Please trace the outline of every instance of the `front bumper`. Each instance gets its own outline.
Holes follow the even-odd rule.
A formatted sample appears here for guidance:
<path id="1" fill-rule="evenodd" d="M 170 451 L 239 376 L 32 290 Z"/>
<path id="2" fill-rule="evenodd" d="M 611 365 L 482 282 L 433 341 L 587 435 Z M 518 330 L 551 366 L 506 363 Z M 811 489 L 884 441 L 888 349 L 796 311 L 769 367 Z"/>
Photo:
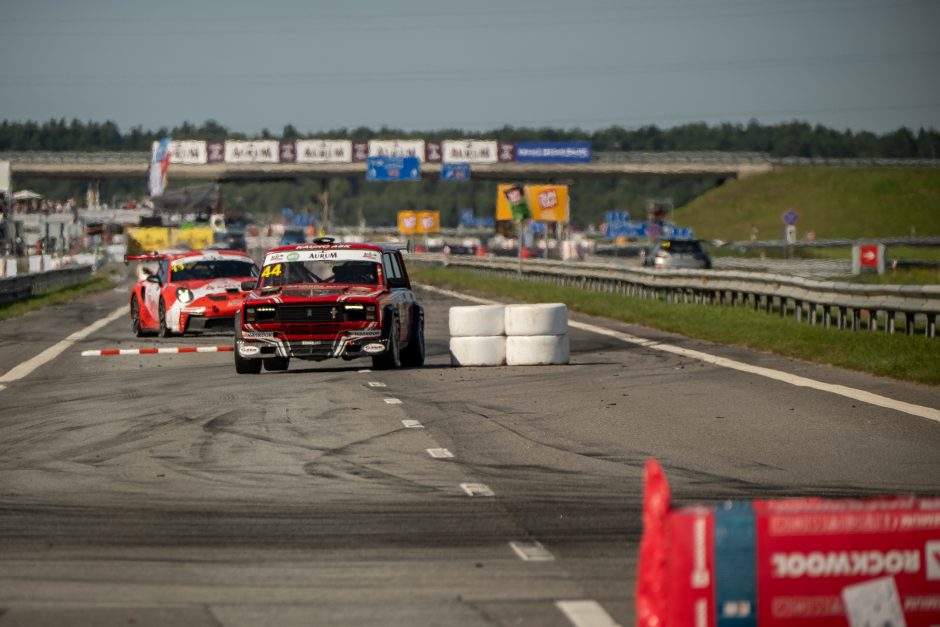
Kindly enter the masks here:
<path id="1" fill-rule="evenodd" d="M 331 336 L 304 336 L 288 335 L 280 332 L 243 330 L 236 342 L 236 348 L 240 357 L 249 359 L 279 357 L 318 361 L 334 358 L 349 359 L 378 355 L 388 351 L 388 339 L 381 336 L 381 330 L 355 330 L 343 331 Z"/>

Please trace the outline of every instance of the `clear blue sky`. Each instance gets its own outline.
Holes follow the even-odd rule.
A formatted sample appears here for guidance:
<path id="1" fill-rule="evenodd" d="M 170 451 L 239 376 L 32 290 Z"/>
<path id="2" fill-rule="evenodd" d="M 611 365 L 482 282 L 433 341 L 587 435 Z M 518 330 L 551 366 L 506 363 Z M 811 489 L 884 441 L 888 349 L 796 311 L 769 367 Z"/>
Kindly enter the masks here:
<path id="1" fill-rule="evenodd" d="M 18 120 L 60 118 L 118 122 L 123 131 L 136 124 L 149 129 L 211 119 L 252 135 L 266 127 L 277 134 L 289 122 L 302 131 L 383 125 L 411 130 L 454 128 L 479 131 L 510 125 L 593 129 L 614 125 L 632 128 L 648 124 L 667 127 L 691 121 L 771 123 L 799 119 L 836 128 L 882 132 L 903 126 L 940 128 L 940 0 L 463 0 L 420 0 L 321 2 L 314 0 L 229 1 L 155 0 L 5 0 L 0 6 L 0 119 Z"/>

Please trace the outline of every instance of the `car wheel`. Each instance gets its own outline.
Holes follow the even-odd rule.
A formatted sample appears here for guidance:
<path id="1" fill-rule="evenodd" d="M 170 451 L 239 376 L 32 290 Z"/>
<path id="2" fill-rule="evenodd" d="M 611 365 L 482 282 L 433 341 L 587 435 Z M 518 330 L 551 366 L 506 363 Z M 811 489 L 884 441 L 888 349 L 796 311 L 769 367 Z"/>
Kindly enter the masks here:
<path id="1" fill-rule="evenodd" d="M 388 349 L 383 353 L 379 355 L 373 356 L 373 368 L 379 370 L 389 370 L 401 367 L 401 355 L 399 342 L 400 328 L 400 322 L 396 316 L 391 324 L 391 331 L 389 335 L 389 340 Z"/>
<path id="2" fill-rule="evenodd" d="M 420 367 L 424 365 L 426 352 L 424 336 L 424 318 L 422 309 L 416 306 L 413 311 L 412 316 L 413 322 L 412 329 L 407 346 L 400 353 L 401 364 L 406 367 Z"/>
<path id="3" fill-rule="evenodd" d="M 236 345 L 234 353 L 234 357 L 236 373 L 241 374 L 260 374 L 262 367 L 262 359 L 245 359 L 240 356 Z"/>
<path id="4" fill-rule="evenodd" d="M 130 313 L 132 325 L 132 331 L 136 337 L 143 337 L 149 335 L 150 333 L 142 328 L 140 318 L 140 305 L 136 295 L 132 297 L 130 305 Z"/>
<path id="5" fill-rule="evenodd" d="M 170 337 L 173 335 L 168 326 L 166 320 L 166 308 L 164 300 L 161 298 L 158 305 L 159 323 L 159 337 Z"/>
<path id="6" fill-rule="evenodd" d="M 266 358 L 261 361 L 263 361 L 264 369 L 268 371 L 284 371 L 288 369 L 289 363 L 289 357 L 274 357 L 272 358 Z"/>

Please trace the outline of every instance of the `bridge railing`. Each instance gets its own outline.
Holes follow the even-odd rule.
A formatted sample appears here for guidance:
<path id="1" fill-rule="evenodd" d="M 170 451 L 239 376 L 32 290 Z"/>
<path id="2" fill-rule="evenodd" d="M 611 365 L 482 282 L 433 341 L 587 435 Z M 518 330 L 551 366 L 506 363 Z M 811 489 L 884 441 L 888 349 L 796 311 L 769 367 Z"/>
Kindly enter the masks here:
<path id="1" fill-rule="evenodd" d="M 615 293 L 637 298 L 687 304 L 743 306 L 827 328 L 895 332 L 900 318 L 907 336 L 921 331 L 926 337 L 936 337 L 936 320 L 940 310 L 940 286 L 870 285 L 816 280 L 779 274 L 713 270 L 658 270 L 643 268 L 630 268 L 614 264 L 578 263 L 537 260 L 527 260 L 520 266 L 518 261 L 498 258 L 446 257 L 442 255 L 411 255 L 410 262 L 445 266 L 473 272 L 538 281 L 597 292 Z"/>

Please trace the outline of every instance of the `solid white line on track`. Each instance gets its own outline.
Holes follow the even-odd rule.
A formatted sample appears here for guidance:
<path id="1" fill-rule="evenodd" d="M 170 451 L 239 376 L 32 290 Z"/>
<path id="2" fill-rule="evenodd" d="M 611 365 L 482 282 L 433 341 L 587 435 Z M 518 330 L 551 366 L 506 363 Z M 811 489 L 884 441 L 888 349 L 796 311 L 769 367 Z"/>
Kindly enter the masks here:
<path id="1" fill-rule="evenodd" d="M 430 448 L 426 449 L 428 454 L 433 458 L 453 458 L 454 456 L 452 452 L 445 448 Z"/>
<path id="2" fill-rule="evenodd" d="M 620 627 L 595 600 L 576 600 L 574 601 L 559 601 L 555 603 L 559 610 L 563 612 L 570 622 L 577 627 Z"/>
<path id="3" fill-rule="evenodd" d="M 128 307 L 125 305 L 113 311 L 109 314 L 86 327 L 73 333 L 63 340 L 30 359 L 18 365 L 0 377 L 0 385 L 16 381 L 28 375 L 38 368 L 57 357 L 74 344 L 109 324 L 123 315 L 127 315 Z"/>
<path id="4" fill-rule="evenodd" d="M 496 495 L 489 487 L 484 484 L 478 483 L 461 483 L 460 486 L 470 497 L 478 496 L 491 497 Z"/>
<path id="5" fill-rule="evenodd" d="M 402 420 L 402 425 L 406 428 L 425 428 L 419 421 L 415 420 Z"/>
<path id="6" fill-rule="evenodd" d="M 538 541 L 513 541 L 508 544 L 521 560 L 526 561 L 535 561 L 542 562 L 555 560 L 554 555 L 550 552 Z"/>
<path id="7" fill-rule="evenodd" d="M 940 409 L 933 408 L 900 401 L 855 388 L 835 384 L 831 384 L 773 369 L 752 365 L 694 350 L 679 347 L 584 323 L 569 320 L 569 326 L 614 338 L 632 344 L 697 360 L 717 366 L 740 371 L 796 386 L 809 388 L 838 395 L 872 405 L 940 422 Z M 422 285 L 422 288 L 449 296 L 482 304 L 500 304 L 496 301 L 471 296 L 448 290 Z"/>

